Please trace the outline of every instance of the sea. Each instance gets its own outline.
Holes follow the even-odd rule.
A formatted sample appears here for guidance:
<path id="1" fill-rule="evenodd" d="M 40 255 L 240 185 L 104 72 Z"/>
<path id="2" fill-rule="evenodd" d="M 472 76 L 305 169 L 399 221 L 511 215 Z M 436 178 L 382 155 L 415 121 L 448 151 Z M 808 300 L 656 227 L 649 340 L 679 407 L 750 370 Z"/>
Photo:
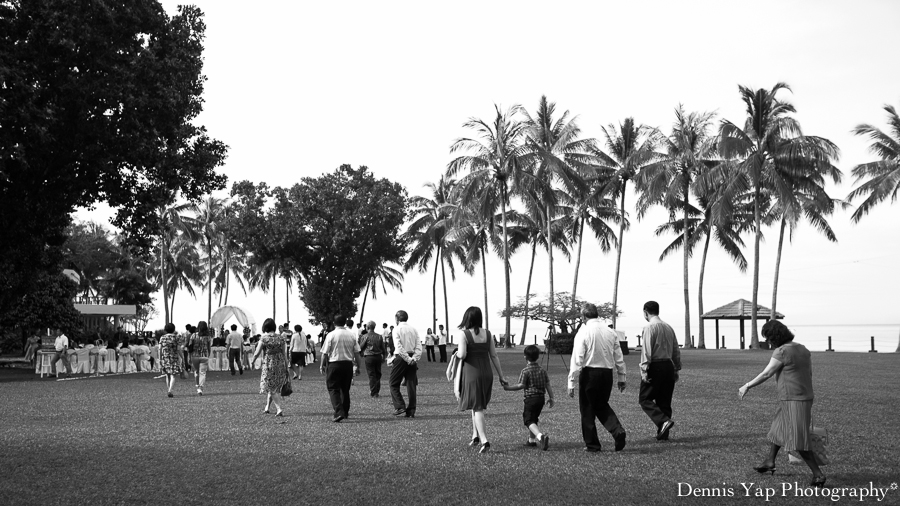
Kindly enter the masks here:
<path id="1" fill-rule="evenodd" d="M 802 344 L 811 351 L 827 351 L 829 347 L 829 336 L 831 340 L 831 348 L 836 352 L 868 352 L 873 349 L 879 352 L 896 352 L 900 339 L 900 323 L 896 324 L 829 324 L 825 325 L 815 324 L 793 324 L 788 326 L 795 335 L 794 341 Z M 728 328 L 726 332 L 719 332 L 725 334 L 725 345 L 727 349 L 734 349 L 739 347 L 739 333 L 732 328 Z M 714 329 L 711 333 L 707 323 L 707 331 L 706 340 L 707 348 L 713 347 L 710 342 L 714 337 Z M 750 328 L 748 320 L 745 324 L 745 334 L 748 341 Z"/>

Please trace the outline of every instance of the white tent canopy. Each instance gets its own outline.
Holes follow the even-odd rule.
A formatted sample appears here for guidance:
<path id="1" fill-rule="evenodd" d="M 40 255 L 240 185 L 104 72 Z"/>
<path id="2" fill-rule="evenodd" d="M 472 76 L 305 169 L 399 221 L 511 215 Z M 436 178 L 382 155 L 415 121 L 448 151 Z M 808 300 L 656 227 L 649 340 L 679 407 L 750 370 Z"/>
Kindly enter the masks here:
<path id="1" fill-rule="evenodd" d="M 237 306 L 223 306 L 215 311 L 212 316 L 209 326 L 213 329 L 217 329 L 232 317 L 235 317 L 243 327 L 250 327 L 252 336 L 256 334 L 256 322 L 253 316 L 249 311 Z"/>

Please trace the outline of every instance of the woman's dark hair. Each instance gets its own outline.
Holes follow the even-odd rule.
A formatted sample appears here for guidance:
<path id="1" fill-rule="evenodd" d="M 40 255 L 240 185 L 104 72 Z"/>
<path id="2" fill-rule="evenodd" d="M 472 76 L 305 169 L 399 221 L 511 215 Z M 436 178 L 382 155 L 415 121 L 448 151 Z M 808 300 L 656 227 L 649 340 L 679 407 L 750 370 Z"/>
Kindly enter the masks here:
<path id="1" fill-rule="evenodd" d="M 481 329 L 483 320 L 482 313 L 479 307 L 471 306 L 465 312 L 462 321 L 458 328 L 461 329 Z"/>
<path id="2" fill-rule="evenodd" d="M 200 321 L 197 326 L 195 332 L 199 334 L 201 336 L 206 336 L 210 335 L 210 331 L 207 322 L 203 321 Z"/>
<path id="3" fill-rule="evenodd" d="M 769 320 L 762 328 L 762 335 L 769 341 L 773 348 L 777 348 L 789 342 L 793 341 L 795 335 L 783 324 L 776 320 Z"/>
<path id="4" fill-rule="evenodd" d="M 267 333 L 276 331 L 277 327 L 275 321 L 271 318 L 267 318 L 263 323 L 261 328 L 262 332 Z"/>
<path id="5" fill-rule="evenodd" d="M 167 323 L 164 327 L 164 331 L 169 334 L 174 332 L 176 327 L 173 323 Z"/>

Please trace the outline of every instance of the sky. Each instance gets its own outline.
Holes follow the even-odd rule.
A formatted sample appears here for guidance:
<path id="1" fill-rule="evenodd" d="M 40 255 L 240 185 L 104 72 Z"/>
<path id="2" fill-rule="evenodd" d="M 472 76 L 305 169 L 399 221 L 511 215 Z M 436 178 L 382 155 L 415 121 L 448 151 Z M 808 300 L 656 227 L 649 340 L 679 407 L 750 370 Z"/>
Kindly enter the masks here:
<path id="1" fill-rule="evenodd" d="M 214 0 L 195 2 L 205 14 L 205 105 L 198 122 L 231 148 L 222 171 L 232 182 L 247 180 L 289 187 L 305 176 L 318 176 L 343 164 L 367 165 L 375 175 L 402 183 L 412 195 L 427 195 L 423 184 L 438 181 L 450 158 L 449 145 L 468 132 L 461 126 L 469 117 L 492 119 L 494 105 L 520 104 L 534 112 L 542 94 L 576 117 L 585 137 L 602 138 L 601 127 L 630 118 L 669 133 L 678 104 L 742 125 L 745 115 L 737 85 L 766 89 L 784 81 L 793 89 L 778 96 L 794 104 L 804 133 L 826 137 L 840 146 L 843 183 L 827 186 L 830 196 L 843 199 L 855 187 L 850 172 L 855 165 L 874 160 L 865 139 L 850 133 L 861 122 L 886 128 L 884 104 L 900 105 L 900 68 L 883 59 L 900 45 L 900 1 L 777 1 L 733 2 L 511 2 L 242 2 Z M 850 211 L 837 211 L 829 220 L 840 242 L 832 243 L 803 223 L 783 249 L 777 307 L 787 325 L 842 324 L 900 324 L 900 272 L 895 263 L 900 249 L 900 204 L 884 202 L 858 224 L 850 224 Z M 619 289 L 620 329 L 634 337 L 644 324 L 641 308 L 647 299 L 660 302 L 662 316 L 684 341 L 684 291 L 681 253 L 659 262 L 659 255 L 673 237 L 656 237 L 653 230 L 668 217 L 660 208 L 637 220 L 631 191 L 625 202 L 633 225 L 625 234 Z M 422 330 L 431 325 L 432 274 L 407 272 L 402 293 L 393 291 L 366 302 L 365 319 L 391 323 L 395 310 L 407 309 L 412 324 Z M 752 237 L 747 235 L 745 253 L 751 267 L 742 274 L 722 250 L 710 245 L 703 297 L 706 311 L 752 294 Z M 604 254 L 586 234 L 578 286 L 578 296 L 597 302 L 612 301 L 615 253 Z M 480 268 L 474 278 L 461 273 L 448 283 L 449 327 L 457 326 L 467 306 L 484 306 Z M 494 334 L 505 332 L 498 313 L 505 301 L 501 259 L 488 258 L 489 324 Z M 770 307 L 778 230 L 767 228 L 761 251 L 759 304 Z M 197 300 L 179 292 L 174 316 L 179 328 L 206 318 L 206 296 L 198 289 Z M 272 314 L 272 297 L 266 293 L 232 294 L 229 302 L 248 308 L 259 322 Z M 513 301 L 525 294 L 530 252 L 523 249 L 511 257 Z M 575 267 L 558 250 L 554 255 L 555 289 L 571 291 Z M 691 334 L 698 332 L 697 294 L 700 254 L 689 261 Z M 538 253 L 531 293 L 549 293 L 548 255 Z M 290 303 L 290 321 L 312 331 L 306 310 L 294 293 Z M 111 211 L 101 206 L 93 212 L 79 211 L 78 219 L 107 220 Z M 547 325 L 530 322 L 527 342 L 542 338 Z M 276 312 L 279 323 L 286 319 L 284 287 L 280 285 Z M 178 2 L 162 1 L 167 12 L 175 14 Z M 722 323 L 723 333 L 736 334 L 736 325 Z M 513 321 L 513 333 L 521 336 L 522 321 Z M 161 315 L 148 328 L 162 328 Z M 439 319 L 443 322 L 443 301 L 439 295 Z"/>

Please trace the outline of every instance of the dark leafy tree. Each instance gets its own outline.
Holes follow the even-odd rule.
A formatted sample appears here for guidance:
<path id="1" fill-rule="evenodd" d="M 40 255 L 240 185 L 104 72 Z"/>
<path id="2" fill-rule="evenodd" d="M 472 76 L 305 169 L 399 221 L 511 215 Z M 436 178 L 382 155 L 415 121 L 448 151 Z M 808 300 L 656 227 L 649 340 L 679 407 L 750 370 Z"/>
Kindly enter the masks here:
<path id="1" fill-rule="evenodd" d="M 550 324 L 552 319 L 552 324 L 558 327 L 562 333 L 576 333 L 582 324 L 581 317 L 581 307 L 586 301 L 580 298 L 576 299 L 576 308 L 570 308 L 571 294 L 567 292 L 559 292 L 554 294 L 556 299 L 552 312 L 548 296 L 537 300 L 535 294 L 530 294 L 529 299 L 537 302 L 528 310 L 530 318 Z M 525 297 L 521 297 L 517 303 L 510 307 L 509 316 L 515 318 L 522 318 L 525 313 Z M 597 307 L 600 319 L 611 320 L 613 312 L 612 303 L 597 303 Z M 501 311 L 501 316 L 507 317 L 507 310 Z"/>
<path id="2" fill-rule="evenodd" d="M 73 209 L 105 202 L 118 211 L 113 223 L 137 246 L 147 247 L 159 231 L 158 211 L 178 191 L 190 201 L 224 185 L 225 176 L 214 173 L 225 157 L 227 146 L 209 137 L 196 120 L 202 109 L 202 56 L 205 27 L 200 9 L 185 6 L 170 18 L 157 0 L 138 0 L 130 2 L 73 2 L 65 0 L 0 1 L 0 220 L 4 231 L 17 240 L 0 242 L 0 317 L 9 313 L 38 286 L 34 279 L 59 272 L 61 255 L 53 251 L 62 244 Z"/>

